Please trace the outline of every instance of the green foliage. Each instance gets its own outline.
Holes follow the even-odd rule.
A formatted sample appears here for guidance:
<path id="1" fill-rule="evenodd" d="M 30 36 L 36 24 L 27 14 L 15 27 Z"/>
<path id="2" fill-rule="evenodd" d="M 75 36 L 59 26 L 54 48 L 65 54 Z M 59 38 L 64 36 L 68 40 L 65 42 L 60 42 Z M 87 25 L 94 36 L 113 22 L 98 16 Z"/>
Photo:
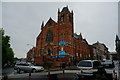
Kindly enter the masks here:
<path id="1" fill-rule="evenodd" d="M 10 36 L 4 35 L 4 30 L 2 29 L 0 29 L 0 33 L 2 36 L 2 66 L 6 64 L 11 64 L 9 65 L 13 64 L 14 60 L 14 53 L 11 47 L 10 46 Z"/>

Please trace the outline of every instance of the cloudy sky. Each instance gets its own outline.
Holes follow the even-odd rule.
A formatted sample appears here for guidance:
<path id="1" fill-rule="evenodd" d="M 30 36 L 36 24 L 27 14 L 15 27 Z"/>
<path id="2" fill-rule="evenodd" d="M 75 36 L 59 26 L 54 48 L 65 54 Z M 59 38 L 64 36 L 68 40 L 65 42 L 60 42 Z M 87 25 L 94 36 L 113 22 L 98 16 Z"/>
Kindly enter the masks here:
<path id="1" fill-rule="evenodd" d="M 74 12 L 74 32 L 79 33 L 77 34 L 82 33 L 83 37 L 87 40 L 89 44 L 92 44 L 99 40 L 100 43 L 104 43 L 109 49 L 109 51 L 115 51 L 115 37 L 118 32 L 118 7 L 117 2 L 71 2 L 73 3 L 67 2 L 43 2 L 3 2 L 2 5 L 2 27 L 4 28 L 5 32 L 5 34 L 10 36 L 11 38 L 10 42 L 15 54 L 18 58 L 25 57 L 28 50 L 32 48 L 32 45 L 36 45 L 36 38 L 40 32 L 41 30 L 40 26 L 43 20 L 46 23 L 50 17 L 57 22 L 57 13 L 58 7 L 61 11 L 62 9 L 62 8 L 67 6 L 68 5 L 70 11 L 73 10 Z M 27 44 L 31 44 L 31 45 L 27 45 Z"/>

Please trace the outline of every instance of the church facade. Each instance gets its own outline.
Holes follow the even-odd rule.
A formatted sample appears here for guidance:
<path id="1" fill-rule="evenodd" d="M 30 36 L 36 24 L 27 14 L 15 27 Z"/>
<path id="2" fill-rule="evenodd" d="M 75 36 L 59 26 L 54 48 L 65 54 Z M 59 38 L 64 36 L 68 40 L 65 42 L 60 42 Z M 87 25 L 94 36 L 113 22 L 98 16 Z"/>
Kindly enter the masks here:
<path id="1" fill-rule="evenodd" d="M 36 41 L 36 48 L 34 56 L 34 62 L 37 64 L 41 63 L 39 62 L 44 62 L 46 60 L 50 60 L 56 62 L 54 63 L 61 62 L 69 62 L 73 60 L 88 59 L 90 59 L 91 56 L 90 51 L 90 46 L 86 40 L 87 39 L 83 39 L 82 34 L 78 34 L 80 35 L 74 33 L 74 22 L 73 11 L 69 11 L 68 7 L 64 7 L 61 11 L 58 9 L 58 18 L 57 22 L 55 21 L 51 18 L 50 17 L 46 24 L 45 25 L 43 21 L 41 27 L 41 31 L 39 35 L 37 36 Z"/>

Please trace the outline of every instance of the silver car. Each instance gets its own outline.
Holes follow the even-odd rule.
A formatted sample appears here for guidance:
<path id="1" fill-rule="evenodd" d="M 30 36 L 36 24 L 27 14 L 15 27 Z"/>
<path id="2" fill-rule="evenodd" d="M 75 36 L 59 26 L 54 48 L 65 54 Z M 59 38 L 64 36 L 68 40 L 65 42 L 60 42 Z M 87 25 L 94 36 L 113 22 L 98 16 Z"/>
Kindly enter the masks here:
<path id="1" fill-rule="evenodd" d="M 114 63 L 113 60 L 103 60 L 102 62 L 101 60 L 101 65 L 105 67 L 109 67 L 113 68 L 114 67 Z"/>
<path id="2" fill-rule="evenodd" d="M 79 61 L 79 62 L 77 66 L 78 69 L 98 69 L 96 68 L 101 67 L 101 63 L 99 61 L 95 60 L 83 60 Z"/>
<path id="3" fill-rule="evenodd" d="M 45 69 L 41 66 L 36 66 L 29 62 L 18 62 L 20 63 L 16 63 L 14 69 L 15 71 L 16 69 L 19 74 L 21 72 L 19 71 L 32 72 L 43 71 Z"/>
<path id="4" fill-rule="evenodd" d="M 101 63 L 99 61 L 95 60 L 83 60 L 79 61 L 79 62 L 77 66 L 77 69 L 81 71 L 80 72 L 76 74 L 84 75 L 85 76 L 89 76 L 87 75 L 91 76 L 94 76 L 94 72 L 95 73 L 99 70 L 97 69 L 101 67 Z"/>

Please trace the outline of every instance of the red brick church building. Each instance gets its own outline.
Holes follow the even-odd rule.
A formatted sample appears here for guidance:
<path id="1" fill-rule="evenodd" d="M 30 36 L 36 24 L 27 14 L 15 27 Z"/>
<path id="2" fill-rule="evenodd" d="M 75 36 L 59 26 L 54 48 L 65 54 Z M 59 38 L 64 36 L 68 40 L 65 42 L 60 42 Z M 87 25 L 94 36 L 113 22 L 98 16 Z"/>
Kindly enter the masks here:
<path id="1" fill-rule="evenodd" d="M 45 61 L 46 60 L 50 60 L 55 62 L 53 63 L 62 62 L 70 62 L 72 60 L 89 59 L 91 57 L 90 52 L 90 46 L 84 38 L 83 40 L 82 34 L 77 35 L 77 34 L 74 33 L 74 22 L 73 11 L 69 11 L 68 7 L 64 7 L 61 11 L 58 9 L 58 18 L 57 22 L 55 21 L 51 18 L 50 17 L 46 24 L 45 25 L 43 21 L 41 27 L 41 31 L 39 35 L 37 36 L 36 41 L 36 51 L 34 55 L 35 58 L 34 59 L 35 63 L 38 64 Z"/>

